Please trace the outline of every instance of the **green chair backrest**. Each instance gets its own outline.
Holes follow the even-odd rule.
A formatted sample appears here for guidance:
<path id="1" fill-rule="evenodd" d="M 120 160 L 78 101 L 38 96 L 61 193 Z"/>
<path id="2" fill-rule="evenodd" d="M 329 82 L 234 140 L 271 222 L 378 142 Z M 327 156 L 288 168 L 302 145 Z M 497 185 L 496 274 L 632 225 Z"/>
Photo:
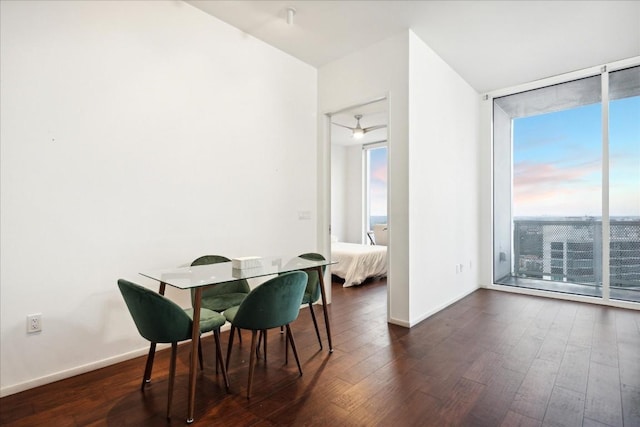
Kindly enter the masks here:
<path id="1" fill-rule="evenodd" d="M 273 328 L 285 325 L 294 321 L 298 316 L 308 278 L 307 272 L 295 271 L 281 274 L 267 281 L 252 290 L 240 305 L 233 321 L 233 325 L 241 329 L 260 330 Z"/>
<path id="2" fill-rule="evenodd" d="M 307 270 L 308 280 L 305 293 L 310 295 L 310 301 L 313 302 L 317 301 L 320 297 L 320 293 L 319 280 L 317 270 Z M 324 256 L 318 253 L 306 253 L 299 256 L 300 258 L 317 261 L 322 260 L 326 260 Z M 324 274 L 326 267 L 323 265 L 322 270 L 323 274 Z"/>
<path id="3" fill-rule="evenodd" d="M 136 326 L 141 336 L 152 342 L 159 343 L 171 343 L 191 339 L 192 321 L 181 307 L 158 293 L 124 279 L 118 279 L 118 286 Z"/>
<path id="4" fill-rule="evenodd" d="M 214 286 L 203 288 L 202 294 L 202 298 L 221 295 L 232 293 L 250 293 L 250 288 L 246 279 L 240 279 L 235 281 L 217 284 Z M 214 264 L 232 261 L 228 258 L 220 255 L 206 255 L 198 258 L 191 263 L 191 266 Z M 194 290 L 192 290 L 192 301 L 194 296 Z"/>

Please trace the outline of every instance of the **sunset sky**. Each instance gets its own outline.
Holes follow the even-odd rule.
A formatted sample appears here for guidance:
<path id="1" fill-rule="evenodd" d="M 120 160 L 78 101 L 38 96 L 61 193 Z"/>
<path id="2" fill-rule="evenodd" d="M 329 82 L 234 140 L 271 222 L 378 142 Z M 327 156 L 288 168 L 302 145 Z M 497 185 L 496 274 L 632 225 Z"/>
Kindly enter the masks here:
<path id="1" fill-rule="evenodd" d="M 513 184 L 514 202 L 514 216 L 601 216 L 602 180 L 601 104 L 593 104 L 574 109 L 528 117 L 514 120 L 513 136 L 514 156 Z M 635 96 L 610 102 L 610 216 L 640 216 L 640 97 Z M 371 179 L 370 184 L 370 214 L 374 216 L 387 216 L 387 152 L 386 147 L 370 150 Z"/>
<path id="2" fill-rule="evenodd" d="M 514 120 L 513 136 L 514 156 L 513 184 L 514 202 L 514 216 L 600 216 L 602 212 L 601 203 L 602 174 L 601 104 L 593 104 L 578 108 Z M 640 216 L 640 97 L 635 96 L 610 102 L 610 216 Z"/>
<path id="3" fill-rule="evenodd" d="M 385 147 L 369 150 L 370 156 L 370 202 L 370 215 L 375 216 L 387 216 L 387 148 Z"/>

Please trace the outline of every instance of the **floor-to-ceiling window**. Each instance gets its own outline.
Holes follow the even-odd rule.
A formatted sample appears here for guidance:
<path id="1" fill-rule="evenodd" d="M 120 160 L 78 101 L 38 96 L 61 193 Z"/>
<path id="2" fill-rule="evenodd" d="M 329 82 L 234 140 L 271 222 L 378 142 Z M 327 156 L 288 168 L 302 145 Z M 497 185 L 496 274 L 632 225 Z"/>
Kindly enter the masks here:
<path id="1" fill-rule="evenodd" d="M 640 66 L 609 72 L 609 130 L 608 134 L 609 150 L 609 189 L 610 241 L 609 266 L 611 298 L 634 301 L 640 301 Z"/>
<path id="2" fill-rule="evenodd" d="M 494 178 L 494 283 L 597 297 L 640 302 L 640 67 L 636 66 L 609 72 L 603 67 L 601 72 L 530 90 L 493 98 Z"/>
<path id="3" fill-rule="evenodd" d="M 387 224 L 387 147 L 386 142 L 363 145 L 363 152 L 365 164 L 365 182 L 366 192 L 365 203 L 366 207 L 365 212 L 365 218 L 366 230 L 372 230 L 375 224 Z"/>

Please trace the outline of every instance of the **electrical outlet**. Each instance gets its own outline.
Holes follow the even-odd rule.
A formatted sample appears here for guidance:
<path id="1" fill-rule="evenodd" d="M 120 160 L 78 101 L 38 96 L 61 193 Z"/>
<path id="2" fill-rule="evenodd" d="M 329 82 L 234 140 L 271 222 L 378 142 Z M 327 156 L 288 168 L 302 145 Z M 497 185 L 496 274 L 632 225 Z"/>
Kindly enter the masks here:
<path id="1" fill-rule="evenodd" d="M 27 333 L 32 333 L 41 332 L 42 330 L 42 314 L 40 313 L 35 313 L 37 314 L 33 314 L 27 315 Z"/>

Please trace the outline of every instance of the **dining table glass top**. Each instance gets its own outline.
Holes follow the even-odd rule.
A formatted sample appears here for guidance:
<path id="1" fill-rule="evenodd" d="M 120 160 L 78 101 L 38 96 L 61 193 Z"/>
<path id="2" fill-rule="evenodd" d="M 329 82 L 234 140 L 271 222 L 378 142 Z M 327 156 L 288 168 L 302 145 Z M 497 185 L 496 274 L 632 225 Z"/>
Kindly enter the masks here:
<path id="1" fill-rule="evenodd" d="M 260 266 L 240 269 L 234 268 L 232 261 L 213 264 L 183 267 L 145 272 L 140 272 L 141 275 L 180 289 L 188 289 L 234 281 L 240 279 L 247 279 L 278 274 L 287 272 L 320 267 L 336 263 L 330 260 L 313 260 L 297 257 L 270 256 L 260 258 Z"/>

